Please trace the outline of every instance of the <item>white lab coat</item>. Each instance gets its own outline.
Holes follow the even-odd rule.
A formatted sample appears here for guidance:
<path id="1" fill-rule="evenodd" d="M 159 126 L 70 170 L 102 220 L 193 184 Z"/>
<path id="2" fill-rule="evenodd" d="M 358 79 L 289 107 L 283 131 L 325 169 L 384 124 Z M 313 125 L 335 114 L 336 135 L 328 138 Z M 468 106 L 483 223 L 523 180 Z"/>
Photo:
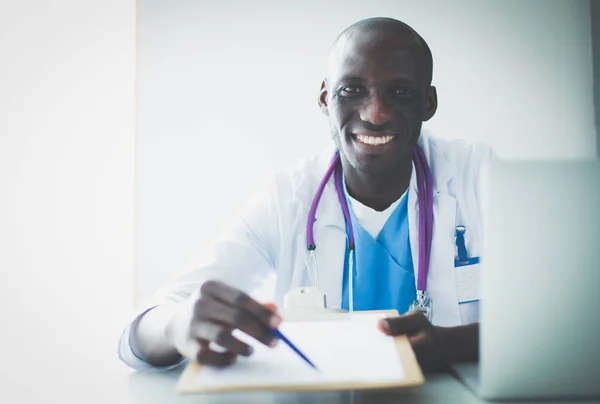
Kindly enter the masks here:
<path id="1" fill-rule="evenodd" d="M 274 302 L 282 307 L 285 294 L 294 287 L 311 285 L 311 262 L 306 246 L 307 216 L 317 188 L 331 160 L 334 151 L 332 147 L 319 154 L 301 161 L 294 169 L 279 173 L 233 218 L 232 222 L 216 241 L 199 255 L 198 259 L 148 302 L 147 307 L 167 301 L 181 302 L 197 292 L 202 282 L 209 279 L 217 279 L 251 293 L 274 271 L 276 275 Z M 480 176 L 484 166 L 495 158 L 490 148 L 485 145 L 435 139 L 423 129 L 419 143 L 429 163 L 433 175 L 434 215 L 433 237 L 427 290 L 433 302 L 433 324 L 443 326 L 454 326 L 478 321 L 478 302 L 458 305 L 454 263 L 455 253 L 455 226 L 466 225 L 465 241 L 469 256 L 481 256 L 482 236 L 480 202 L 478 193 Z M 346 245 L 345 222 L 335 189 L 332 177 L 326 186 L 316 213 L 314 229 L 320 289 L 325 293 L 328 307 L 337 309 L 341 306 L 344 263 L 344 249 Z M 408 211 L 410 238 L 414 267 L 418 269 L 418 193 L 414 169 L 409 190 Z"/>

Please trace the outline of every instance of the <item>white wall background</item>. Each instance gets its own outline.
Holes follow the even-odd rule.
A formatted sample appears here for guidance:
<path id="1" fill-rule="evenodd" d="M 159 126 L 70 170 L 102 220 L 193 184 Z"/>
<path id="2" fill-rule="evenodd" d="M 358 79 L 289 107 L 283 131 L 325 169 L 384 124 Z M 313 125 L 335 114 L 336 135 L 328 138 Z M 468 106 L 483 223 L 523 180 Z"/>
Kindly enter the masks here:
<path id="1" fill-rule="evenodd" d="M 427 40 L 434 54 L 434 83 L 438 88 L 439 110 L 427 126 L 442 138 L 462 138 L 490 143 L 502 158 L 579 158 L 595 156 L 596 140 L 594 121 L 589 1 L 513 0 L 409 1 L 389 0 L 353 1 L 183 1 L 144 0 L 138 4 L 137 171 L 137 220 L 136 224 L 137 298 L 145 297 L 184 265 L 185 261 L 217 231 L 232 210 L 240 205 L 267 174 L 319 149 L 329 141 L 328 123 L 317 108 L 317 93 L 324 74 L 328 48 L 339 32 L 357 20 L 373 16 L 391 16 L 407 22 Z"/>
<path id="2" fill-rule="evenodd" d="M 133 305 L 134 163 L 135 2 L 119 0 L 87 1 L 75 0 L 0 1 L 0 403 L 115 403 L 114 390 L 128 392 L 116 352 L 118 336 Z"/>

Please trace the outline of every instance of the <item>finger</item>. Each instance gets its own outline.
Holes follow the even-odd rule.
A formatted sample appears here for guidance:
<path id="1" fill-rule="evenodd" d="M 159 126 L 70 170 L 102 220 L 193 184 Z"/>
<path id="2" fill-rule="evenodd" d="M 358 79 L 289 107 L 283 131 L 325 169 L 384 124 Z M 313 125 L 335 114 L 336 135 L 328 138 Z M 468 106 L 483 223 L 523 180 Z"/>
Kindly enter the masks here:
<path id="1" fill-rule="evenodd" d="M 277 309 L 277 305 L 274 303 L 265 303 L 264 306 L 269 310 L 274 313 L 276 313 L 278 308 Z"/>
<path id="2" fill-rule="evenodd" d="M 191 331 L 192 333 L 192 337 L 207 341 L 213 341 L 217 344 L 233 354 L 238 355 L 248 356 L 252 354 L 253 348 L 233 336 L 231 328 L 219 324 L 203 321 L 201 321 L 194 324 Z"/>
<path id="3" fill-rule="evenodd" d="M 280 316 L 265 306 L 259 303 L 243 292 L 221 282 L 215 281 L 207 281 L 202 285 L 201 290 L 202 295 L 206 295 L 211 296 L 229 305 L 240 307 L 247 311 L 257 318 L 264 326 L 272 328 L 277 328 L 282 320 Z"/>
<path id="4" fill-rule="evenodd" d="M 219 301 L 204 297 L 198 300 L 195 310 L 195 317 L 198 321 L 211 322 L 215 322 L 233 329 L 239 329 L 264 344 L 273 347 L 277 341 L 270 328 L 259 322 L 257 318 L 241 308 L 237 307 L 229 306 Z"/>
<path id="5" fill-rule="evenodd" d="M 384 319 L 380 320 L 378 326 L 381 331 L 389 335 L 411 334 L 424 329 L 431 327 L 432 325 L 422 313 L 417 311 L 412 311 L 402 316 Z"/>
<path id="6" fill-rule="evenodd" d="M 211 366 L 220 367 L 224 367 L 235 363 L 236 355 L 230 352 L 221 353 L 211 350 L 207 341 L 200 341 L 200 348 L 196 356 L 196 359 L 199 363 Z"/>

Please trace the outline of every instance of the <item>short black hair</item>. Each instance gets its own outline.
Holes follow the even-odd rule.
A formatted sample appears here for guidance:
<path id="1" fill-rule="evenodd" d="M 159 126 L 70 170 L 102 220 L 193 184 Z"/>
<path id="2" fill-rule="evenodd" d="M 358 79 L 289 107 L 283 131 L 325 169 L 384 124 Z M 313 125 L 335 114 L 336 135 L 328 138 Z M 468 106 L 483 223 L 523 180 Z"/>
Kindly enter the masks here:
<path id="1" fill-rule="evenodd" d="M 353 24 L 340 33 L 331 48 L 334 49 L 339 39 L 350 33 L 355 31 L 364 32 L 378 31 L 387 33 L 398 36 L 413 42 L 416 49 L 418 49 L 424 65 L 425 78 L 430 86 L 433 74 L 433 59 L 431 51 L 427 43 L 414 29 L 404 22 L 392 18 L 384 17 L 376 17 L 361 20 Z"/>

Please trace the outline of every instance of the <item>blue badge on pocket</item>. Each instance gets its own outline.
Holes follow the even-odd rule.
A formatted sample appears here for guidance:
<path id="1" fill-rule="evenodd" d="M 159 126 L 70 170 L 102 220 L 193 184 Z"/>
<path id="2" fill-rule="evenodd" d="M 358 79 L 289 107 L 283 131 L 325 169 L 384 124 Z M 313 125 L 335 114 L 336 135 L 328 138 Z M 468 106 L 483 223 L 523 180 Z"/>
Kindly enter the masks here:
<path id="1" fill-rule="evenodd" d="M 455 263 L 454 266 L 457 267 L 473 265 L 481 263 L 480 262 L 480 258 L 478 257 L 473 257 L 469 258 L 465 259 L 467 260 L 462 261 L 458 258 L 455 259 Z"/>
<path id="2" fill-rule="evenodd" d="M 464 236 L 467 227 L 461 225 L 456 227 L 456 236 L 457 256 L 454 263 L 455 269 L 455 277 L 457 285 L 458 304 L 463 304 L 476 302 L 480 300 L 480 280 L 481 276 L 480 265 L 480 257 L 468 257 Z"/>

